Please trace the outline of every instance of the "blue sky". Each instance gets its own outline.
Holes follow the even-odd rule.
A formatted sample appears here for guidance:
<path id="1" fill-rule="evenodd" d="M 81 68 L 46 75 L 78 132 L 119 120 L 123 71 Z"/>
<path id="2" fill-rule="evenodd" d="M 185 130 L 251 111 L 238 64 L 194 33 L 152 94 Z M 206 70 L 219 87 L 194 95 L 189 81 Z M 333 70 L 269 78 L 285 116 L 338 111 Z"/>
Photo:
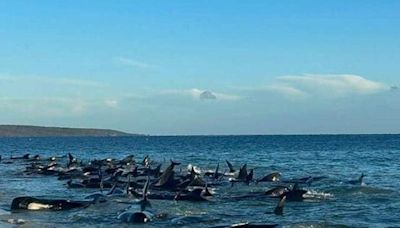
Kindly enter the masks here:
<path id="1" fill-rule="evenodd" d="M 0 1 L 0 124 L 31 124 L 36 125 L 109 128 L 149 134 L 288 134 L 329 133 L 400 133 L 400 95 L 398 90 L 400 67 L 400 1 L 152 1 L 11 1 Z"/>

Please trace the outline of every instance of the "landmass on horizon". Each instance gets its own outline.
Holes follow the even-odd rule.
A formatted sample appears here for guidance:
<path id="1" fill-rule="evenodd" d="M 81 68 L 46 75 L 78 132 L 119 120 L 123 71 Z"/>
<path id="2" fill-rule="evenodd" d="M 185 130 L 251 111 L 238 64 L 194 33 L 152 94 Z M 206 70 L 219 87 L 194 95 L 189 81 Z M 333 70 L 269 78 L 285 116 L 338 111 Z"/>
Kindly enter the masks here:
<path id="1" fill-rule="evenodd" d="M 97 137 L 114 136 L 137 136 L 141 134 L 133 134 L 115 130 L 107 129 L 83 128 L 58 127 L 30 126 L 32 125 L 0 125 L 0 137 L 66 137 L 89 136 Z"/>

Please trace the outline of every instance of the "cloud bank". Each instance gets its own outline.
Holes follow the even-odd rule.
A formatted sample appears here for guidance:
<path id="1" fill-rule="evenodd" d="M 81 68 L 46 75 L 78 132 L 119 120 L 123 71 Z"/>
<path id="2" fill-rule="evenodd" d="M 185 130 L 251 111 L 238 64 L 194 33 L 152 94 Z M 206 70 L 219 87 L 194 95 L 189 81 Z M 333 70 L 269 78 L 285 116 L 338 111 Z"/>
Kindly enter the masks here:
<path id="1" fill-rule="evenodd" d="M 293 75 L 277 77 L 274 82 L 260 87 L 254 87 L 253 90 L 264 91 L 281 95 L 287 98 L 294 99 L 317 98 L 340 98 L 350 96 L 375 94 L 390 90 L 391 90 L 391 87 L 383 83 L 370 80 L 358 75 L 348 74 L 329 74 L 325 75 L 321 74 L 305 74 L 303 75 Z"/>
<path id="2" fill-rule="evenodd" d="M 330 94 L 338 95 L 357 94 L 371 94 L 383 91 L 388 89 L 389 87 L 383 83 L 372 81 L 360 76 L 356 75 L 346 74 L 328 75 L 324 75 L 306 74 L 307 75 L 295 76 L 285 76 L 277 78 L 284 83 L 288 84 L 303 90 L 308 90 L 308 92 L 316 91 L 321 92 L 326 92 Z"/>

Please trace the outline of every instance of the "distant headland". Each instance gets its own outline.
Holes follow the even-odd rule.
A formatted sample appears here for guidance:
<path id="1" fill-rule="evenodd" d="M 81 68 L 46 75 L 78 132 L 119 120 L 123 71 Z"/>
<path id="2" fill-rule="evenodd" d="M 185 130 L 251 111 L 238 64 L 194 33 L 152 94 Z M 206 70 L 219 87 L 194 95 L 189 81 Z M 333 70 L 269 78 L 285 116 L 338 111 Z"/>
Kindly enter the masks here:
<path id="1" fill-rule="evenodd" d="M 105 129 L 80 128 L 53 127 L 36 126 L 24 125 L 0 125 L 0 137 L 67 137 L 90 136 L 94 137 L 117 136 L 137 136 L 141 134 L 133 134 L 120 131 Z"/>

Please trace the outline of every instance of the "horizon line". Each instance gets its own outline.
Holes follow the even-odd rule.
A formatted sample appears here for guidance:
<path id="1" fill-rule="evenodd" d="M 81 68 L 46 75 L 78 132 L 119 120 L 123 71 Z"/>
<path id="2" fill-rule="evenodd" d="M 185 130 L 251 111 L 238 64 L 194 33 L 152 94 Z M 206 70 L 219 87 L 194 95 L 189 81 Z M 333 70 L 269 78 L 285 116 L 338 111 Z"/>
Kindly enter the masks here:
<path id="1" fill-rule="evenodd" d="M 37 125 L 27 124 L 0 124 L 0 126 L 12 126 L 31 127 L 54 128 L 86 129 L 109 130 L 117 131 L 128 134 L 130 135 L 126 136 L 115 136 L 118 137 L 141 137 L 145 136 L 164 137 L 169 137 L 180 136 L 184 137 L 197 136 L 324 136 L 347 135 L 400 135 L 400 132 L 392 133 L 356 133 L 352 132 L 346 133 L 270 133 L 246 133 L 240 134 L 242 133 L 234 134 L 227 133 L 217 134 L 212 133 L 206 134 L 163 134 L 133 133 L 128 131 L 111 128 L 107 128 L 99 127 L 101 128 L 91 127 L 85 127 L 79 126 L 81 127 L 61 126 Z M 67 135 L 62 137 L 68 137 Z M 30 136 L 25 136 L 28 137 Z M 36 136 L 31 136 L 34 137 Z"/>

